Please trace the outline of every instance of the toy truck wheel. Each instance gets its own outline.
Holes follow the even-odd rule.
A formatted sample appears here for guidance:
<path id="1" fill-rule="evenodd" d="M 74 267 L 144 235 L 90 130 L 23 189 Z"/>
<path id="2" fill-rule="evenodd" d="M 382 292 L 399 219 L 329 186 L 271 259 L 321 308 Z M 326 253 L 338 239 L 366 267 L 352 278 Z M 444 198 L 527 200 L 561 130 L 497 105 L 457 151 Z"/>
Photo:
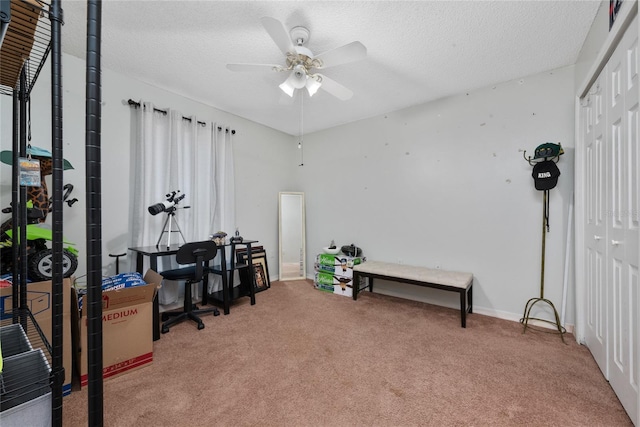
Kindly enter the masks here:
<path id="1" fill-rule="evenodd" d="M 47 249 L 37 252 L 29 257 L 29 277 L 31 280 L 44 281 L 52 279 L 53 261 L 52 249 Z M 76 256 L 65 248 L 63 251 L 63 277 L 70 277 L 76 270 L 78 265 L 78 261 Z"/>

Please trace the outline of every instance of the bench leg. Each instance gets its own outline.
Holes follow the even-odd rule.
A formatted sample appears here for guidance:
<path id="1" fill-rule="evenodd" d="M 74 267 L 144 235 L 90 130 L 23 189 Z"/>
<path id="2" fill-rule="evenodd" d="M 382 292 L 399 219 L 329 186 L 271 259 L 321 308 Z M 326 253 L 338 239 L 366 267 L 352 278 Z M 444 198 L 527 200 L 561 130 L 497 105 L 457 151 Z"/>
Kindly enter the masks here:
<path id="1" fill-rule="evenodd" d="M 473 298 L 472 299 L 473 293 L 473 285 L 471 284 L 468 291 L 468 297 L 469 313 L 473 313 L 472 308 L 473 306 L 472 302 Z"/>
<path id="2" fill-rule="evenodd" d="M 373 292 L 373 277 L 368 276 L 364 276 L 358 273 L 354 272 L 353 281 L 353 300 L 357 300 L 357 296 L 360 290 L 364 290 L 365 287 L 360 288 L 361 279 L 368 281 L 367 287 L 368 285 L 369 292 Z"/>
<path id="3" fill-rule="evenodd" d="M 466 328 L 466 312 L 467 314 L 466 299 L 467 293 L 466 289 L 464 289 L 460 291 L 460 300 L 461 320 L 461 324 L 462 328 Z"/>
<path id="4" fill-rule="evenodd" d="M 360 283 L 360 278 L 359 274 L 354 272 L 353 279 L 353 290 L 352 297 L 354 301 L 357 300 L 357 296 L 359 291 Z"/>

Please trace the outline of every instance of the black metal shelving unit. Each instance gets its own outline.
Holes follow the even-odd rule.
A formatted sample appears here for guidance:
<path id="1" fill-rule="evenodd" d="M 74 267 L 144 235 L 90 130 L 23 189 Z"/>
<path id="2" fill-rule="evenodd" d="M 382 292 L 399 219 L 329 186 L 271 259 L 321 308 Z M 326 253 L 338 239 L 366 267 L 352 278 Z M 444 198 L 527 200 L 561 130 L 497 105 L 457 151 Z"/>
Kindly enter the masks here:
<path id="1" fill-rule="evenodd" d="M 61 28 L 63 24 L 61 0 L 10 0 L 11 18 L 0 48 L 0 95 L 13 95 L 13 158 L 12 195 L 14 235 L 18 235 L 18 226 L 26 223 L 26 187 L 19 187 L 18 158 L 26 155 L 27 121 L 27 101 L 47 58 L 51 59 L 52 163 L 52 255 L 53 264 L 52 279 L 52 338 L 49 344 L 41 332 L 40 339 L 48 354 L 50 373 L 47 387 L 51 387 L 51 426 L 62 426 L 62 389 L 65 375 L 62 356 L 63 316 L 63 273 L 62 269 L 63 239 L 62 234 L 63 178 Z M 101 71 L 100 56 L 101 34 L 101 1 L 87 0 L 86 130 L 87 238 L 88 338 L 89 382 L 88 387 L 89 425 L 99 427 L 103 424 L 101 277 L 101 158 Z M 11 324 L 18 324 L 31 329 L 40 330 L 29 310 L 26 297 L 27 256 L 25 227 L 20 227 L 19 235 L 21 244 L 13 246 L 13 290 Z"/>
<path id="2" fill-rule="evenodd" d="M 61 130 L 62 124 L 60 31 L 62 23 L 59 0 L 53 0 L 49 3 L 41 0 L 11 0 L 9 23 L 0 48 L 0 95 L 13 96 L 12 145 L 13 156 L 12 193 L 12 207 L 13 235 L 20 238 L 13 240 L 13 260 L 11 309 L 4 312 L 0 320 L 2 326 L 19 325 L 31 347 L 40 349 L 47 360 L 46 364 L 49 374 L 43 383 L 42 375 L 30 373 L 17 383 L 18 388 L 10 393 L 3 387 L 2 403 L 8 408 L 18 395 L 22 395 L 21 401 L 28 399 L 48 388 L 51 393 L 51 426 L 62 426 L 62 405 L 64 374 L 62 353 L 63 301 L 62 281 L 62 149 Z M 52 121 L 54 128 L 52 135 L 52 148 L 53 174 L 52 199 L 60 202 L 53 204 L 53 256 L 54 264 L 51 296 L 52 324 L 51 343 L 47 341 L 32 314 L 27 301 L 27 263 L 26 230 L 26 205 L 27 199 L 26 188 L 19 185 L 18 157 L 26 157 L 27 137 L 27 105 L 32 90 L 46 61 L 50 56 L 52 61 Z M 4 374 L 6 381 L 12 380 L 6 368 Z M 28 369 L 30 365 L 19 365 L 18 370 Z M 6 328 L 3 343 L 8 340 L 9 335 Z"/>
<path id="3" fill-rule="evenodd" d="M 20 72 L 24 68 L 26 75 L 26 92 L 30 93 L 42 69 L 51 49 L 51 23 L 49 19 L 50 5 L 40 0 L 11 0 L 11 18 L 0 52 L 0 95 L 11 95 L 19 89 Z"/>

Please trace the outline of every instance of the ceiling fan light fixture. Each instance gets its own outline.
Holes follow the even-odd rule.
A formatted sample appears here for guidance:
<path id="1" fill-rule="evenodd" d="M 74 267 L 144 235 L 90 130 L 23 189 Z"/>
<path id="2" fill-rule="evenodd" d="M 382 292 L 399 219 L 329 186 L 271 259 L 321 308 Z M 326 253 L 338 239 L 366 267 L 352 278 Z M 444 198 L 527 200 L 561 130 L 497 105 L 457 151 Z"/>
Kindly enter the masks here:
<path id="1" fill-rule="evenodd" d="M 288 78 L 279 86 L 285 93 L 291 97 L 293 96 L 295 89 L 299 89 L 305 86 L 307 76 L 305 74 L 300 79 L 296 74 L 295 68 L 290 74 Z"/>
<path id="2" fill-rule="evenodd" d="M 306 88 L 308 92 L 310 97 L 312 97 L 318 90 L 321 86 L 321 82 L 315 78 L 310 76 L 307 80 L 306 84 Z"/>
<path id="3" fill-rule="evenodd" d="M 285 56 L 285 65 L 253 64 L 227 64 L 227 68 L 232 71 L 259 71 L 268 69 L 278 72 L 290 72 L 285 81 L 279 85 L 280 89 L 290 97 L 294 97 L 296 89 L 306 88 L 310 97 L 314 95 L 321 86 L 324 91 L 345 102 L 353 96 L 353 92 L 330 78 L 323 75 L 318 72 L 325 68 L 357 61 L 365 58 L 367 54 L 367 49 L 361 42 L 357 41 L 326 51 L 316 56 L 306 47 L 310 34 L 307 28 L 299 26 L 287 31 L 283 23 L 275 18 L 263 17 L 261 21 L 268 34 Z M 0 0 L 0 4 L 7 3 Z"/>
<path id="4" fill-rule="evenodd" d="M 289 79 L 285 80 L 282 84 L 279 85 L 280 89 L 288 95 L 288 96 L 293 97 L 294 91 L 295 91 L 295 87 L 294 87 L 289 83 Z"/>
<path id="5" fill-rule="evenodd" d="M 308 77 L 306 68 L 301 64 L 297 64 L 293 69 L 291 76 L 293 79 L 292 84 L 296 89 L 300 89 L 306 86 Z"/>

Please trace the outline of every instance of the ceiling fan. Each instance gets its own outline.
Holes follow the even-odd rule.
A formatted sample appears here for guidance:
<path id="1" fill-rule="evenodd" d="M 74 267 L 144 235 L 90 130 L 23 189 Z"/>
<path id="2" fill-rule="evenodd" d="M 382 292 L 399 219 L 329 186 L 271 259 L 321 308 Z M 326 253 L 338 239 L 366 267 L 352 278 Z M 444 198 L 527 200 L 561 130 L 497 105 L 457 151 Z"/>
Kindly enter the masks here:
<path id="1" fill-rule="evenodd" d="M 360 60 L 366 57 L 366 47 L 358 40 L 315 56 L 305 45 L 309 39 L 309 29 L 300 26 L 292 28 L 289 33 L 279 20 L 269 17 L 263 17 L 260 21 L 278 47 L 286 55 L 286 65 L 260 64 L 227 64 L 227 68 L 232 71 L 246 71 L 251 72 L 269 70 L 279 72 L 289 72 L 287 79 L 278 87 L 289 96 L 293 97 L 296 89 L 306 88 L 311 97 L 321 88 L 341 100 L 349 100 L 354 93 L 344 86 L 316 71 L 330 67 Z"/>

